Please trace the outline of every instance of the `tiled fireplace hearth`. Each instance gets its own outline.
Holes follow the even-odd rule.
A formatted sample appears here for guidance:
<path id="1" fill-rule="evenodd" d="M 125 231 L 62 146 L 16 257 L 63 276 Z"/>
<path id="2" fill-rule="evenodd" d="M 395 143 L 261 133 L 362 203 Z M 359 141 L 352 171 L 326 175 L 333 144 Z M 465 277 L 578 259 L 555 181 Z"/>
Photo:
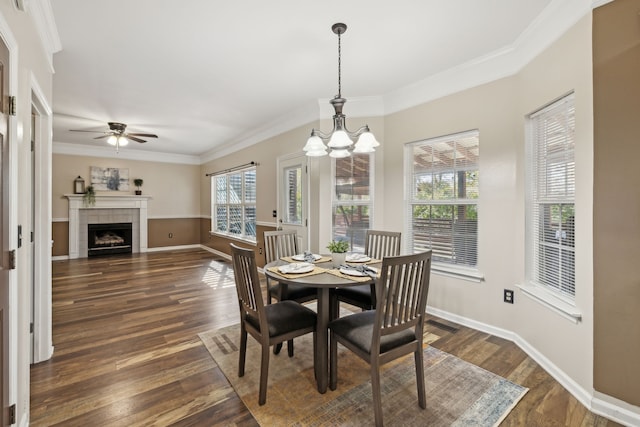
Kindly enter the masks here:
<path id="1" fill-rule="evenodd" d="M 147 252 L 148 245 L 147 232 L 147 202 L 150 196 L 125 195 L 97 195 L 95 206 L 85 206 L 83 202 L 83 195 L 70 194 L 64 196 L 69 199 L 69 259 L 88 257 L 88 224 L 95 224 L 126 223 L 131 223 L 132 246 L 130 251 L 134 253 Z"/>

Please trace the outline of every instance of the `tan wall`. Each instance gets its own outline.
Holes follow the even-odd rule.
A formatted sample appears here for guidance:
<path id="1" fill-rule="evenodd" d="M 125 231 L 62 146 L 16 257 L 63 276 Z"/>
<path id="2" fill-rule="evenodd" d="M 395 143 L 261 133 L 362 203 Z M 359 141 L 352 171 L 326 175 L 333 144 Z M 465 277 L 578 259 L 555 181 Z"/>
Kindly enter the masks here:
<path id="1" fill-rule="evenodd" d="M 173 219 L 148 219 L 148 248 L 155 248 L 167 246 L 175 246 L 200 244 L 200 218 L 179 218 Z"/>
<path id="2" fill-rule="evenodd" d="M 261 267 L 265 265 L 264 246 L 264 232 L 275 230 L 275 227 L 264 226 L 258 225 L 256 228 L 257 237 L 255 245 L 245 242 L 216 235 L 211 235 L 209 232 L 211 224 L 209 219 L 200 219 L 200 227 L 201 233 L 200 237 L 202 244 L 224 254 L 231 255 L 230 244 L 233 243 L 239 246 L 251 249 L 255 251 L 257 265 Z"/>
<path id="3" fill-rule="evenodd" d="M 594 10 L 593 16 L 594 108 L 595 115 L 594 132 L 595 171 L 594 184 L 594 294 L 595 306 L 594 345 L 594 388 L 598 391 L 636 405 L 640 406 L 640 282 L 638 278 L 638 260 L 640 256 L 640 196 L 637 160 L 640 156 L 640 25 L 638 17 L 640 0 L 617 0 Z"/>
<path id="4" fill-rule="evenodd" d="M 53 154 L 52 196 L 53 210 L 53 219 L 59 219 L 68 218 L 68 202 L 64 194 L 73 193 L 73 182 L 79 174 L 89 186 L 90 176 L 90 166 L 128 168 L 131 183 L 129 194 L 133 194 L 136 188 L 131 181 L 135 178 L 141 178 L 145 181 L 142 190 L 143 194 L 152 196 L 148 205 L 148 214 L 150 218 L 162 218 L 166 217 L 179 218 L 198 217 L 200 212 L 200 166 L 131 160 L 119 158 L 104 158 Z"/>
<path id="5" fill-rule="evenodd" d="M 63 256 L 67 256 L 69 253 L 69 225 L 68 221 L 58 221 L 52 223 L 52 239 L 53 243 L 52 250 L 52 256 L 56 257 Z"/>

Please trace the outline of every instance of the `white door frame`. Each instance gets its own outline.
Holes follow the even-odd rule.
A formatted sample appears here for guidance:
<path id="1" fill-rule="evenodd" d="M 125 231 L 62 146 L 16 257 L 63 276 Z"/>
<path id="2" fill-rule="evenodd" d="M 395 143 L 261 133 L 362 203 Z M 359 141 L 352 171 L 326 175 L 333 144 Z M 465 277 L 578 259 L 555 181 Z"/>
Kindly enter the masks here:
<path id="1" fill-rule="evenodd" d="M 34 133 L 36 143 L 35 162 L 35 197 L 36 203 L 33 210 L 36 219 L 34 233 L 35 254 L 34 291 L 32 304 L 34 312 L 34 342 L 32 363 L 37 363 L 49 359 L 53 354 L 52 331 L 52 274 L 51 270 L 52 214 L 51 178 L 52 174 L 52 109 L 35 77 L 32 73 L 30 80 L 32 100 L 32 107 L 37 113 Z"/>
<path id="2" fill-rule="evenodd" d="M 310 236 L 308 220 L 310 203 L 309 202 L 310 189 L 308 169 L 308 157 L 302 152 L 297 152 L 284 155 L 277 158 L 277 216 L 276 220 L 278 225 L 278 229 L 282 228 L 287 229 L 295 228 L 302 237 L 301 241 L 300 250 L 307 250 L 310 245 Z M 303 204 L 302 209 L 303 217 L 301 226 L 291 226 L 282 222 L 283 215 L 282 196 L 284 178 L 282 172 L 284 166 L 298 162 L 302 167 Z"/>

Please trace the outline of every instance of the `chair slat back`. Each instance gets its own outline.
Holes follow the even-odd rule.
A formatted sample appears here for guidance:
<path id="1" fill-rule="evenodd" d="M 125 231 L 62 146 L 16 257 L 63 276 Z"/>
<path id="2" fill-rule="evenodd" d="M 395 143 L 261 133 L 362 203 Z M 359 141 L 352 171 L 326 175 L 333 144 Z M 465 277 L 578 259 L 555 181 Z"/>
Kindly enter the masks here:
<path id="1" fill-rule="evenodd" d="M 379 336 L 394 333 L 400 330 L 416 326 L 416 333 L 422 333 L 422 322 L 425 312 L 430 279 L 431 251 L 416 254 L 383 258 L 379 281 L 376 287 L 377 291 L 376 322 L 378 327 L 374 329 L 374 341 L 376 341 L 375 334 Z"/>
<path id="2" fill-rule="evenodd" d="M 235 281 L 238 298 L 242 311 L 249 315 L 254 316 L 262 322 L 262 318 L 266 319 L 263 312 L 264 306 L 255 257 L 254 250 L 242 248 L 233 244 L 230 244 L 232 252 L 233 266 Z"/>
<path id="3" fill-rule="evenodd" d="M 372 230 L 367 230 L 365 240 L 365 254 L 375 259 L 381 259 L 390 256 L 396 256 L 400 255 L 401 233 L 399 232 L 395 232 Z"/>
<path id="4" fill-rule="evenodd" d="M 294 230 L 280 230 L 278 231 L 270 231 L 264 232 L 265 255 L 265 259 L 267 263 L 274 261 L 282 257 L 291 256 L 298 254 L 298 241 L 297 232 Z"/>

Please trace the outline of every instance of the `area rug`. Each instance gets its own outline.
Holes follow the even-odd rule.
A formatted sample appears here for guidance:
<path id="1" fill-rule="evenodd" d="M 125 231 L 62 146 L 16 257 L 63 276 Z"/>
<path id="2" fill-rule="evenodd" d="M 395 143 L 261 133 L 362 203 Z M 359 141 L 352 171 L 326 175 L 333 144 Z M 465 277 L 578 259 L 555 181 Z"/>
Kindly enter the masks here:
<path id="1" fill-rule="evenodd" d="M 294 358 L 288 358 L 286 347 L 276 356 L 271 352 L 266 405 L 258 406 L 260 358 L 260 346 L 249 336 L 245 374 L 243 378 L 238 377 L 239 324 L 200 334 L 200 338 L 237 393 L 261 426 L 369 426 L 374 424 L 373 408 L 368 364 L 356 357 L 348 350 L 339 346 L 338 373 L 338 387 L 323 394 L 318 393 L 314 379 L 311 334 L 294 339 Z M 427 345 L 424 350 L 427 408 L 423 410 L 418 406 L 413 355 L 409 355 L 383 366 L 381 373 L 381 383 L 384 423 L 388 426 L 494 426 L 499 424 L 526 393 L 528 389 L 449 354 Z"/>

